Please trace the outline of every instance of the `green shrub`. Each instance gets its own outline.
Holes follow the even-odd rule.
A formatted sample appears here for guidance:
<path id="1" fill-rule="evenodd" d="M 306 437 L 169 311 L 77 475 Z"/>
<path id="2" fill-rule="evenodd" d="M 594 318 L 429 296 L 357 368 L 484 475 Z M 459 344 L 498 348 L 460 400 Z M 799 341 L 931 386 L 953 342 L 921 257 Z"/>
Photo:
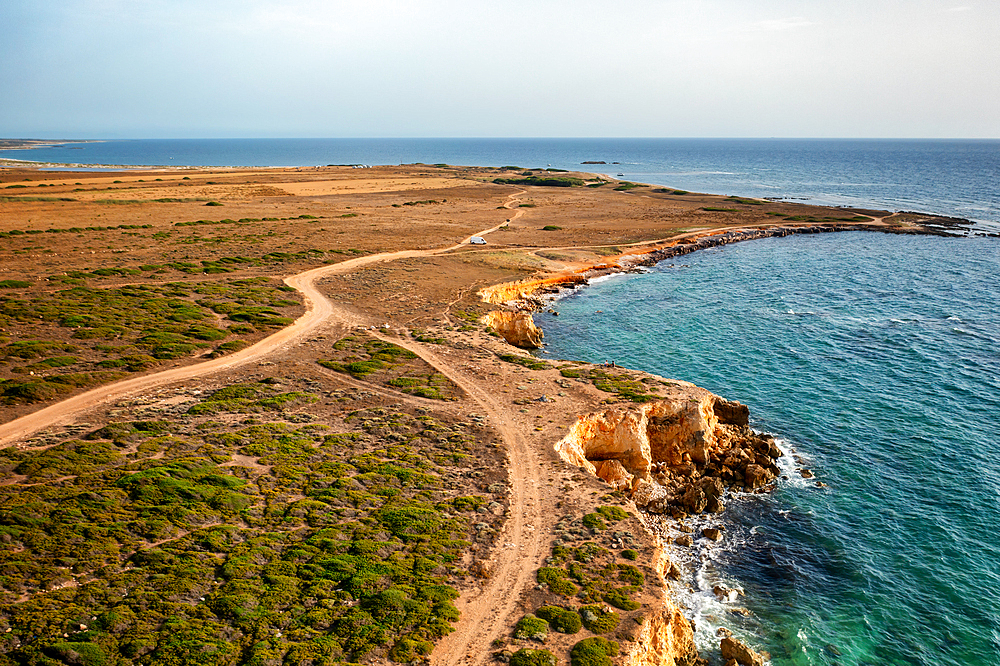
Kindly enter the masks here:
<path id="1" fill-rule="evenodd" d="M 644 576 L 640 570 L 636 567 L 631 565 L 619 565 L 619 579 L 632 585 L 639 586 L 643 585 L 644 581 Z"/>
<path id="2" fill-rule="evenodd" d="M 543 606 L 535 612 L 537 616 L 547 621 L 552 629 L 560 633 L 571 634 L 577 633 L 581 629 L 582 625 L 581 619 L 579 615 L 576 611 L 556 606 Z"/>
<path id="3" fill-rule="evenodd" d="M 568 575 L 566 571 L 562 569 L 551 567 L 543 567 L 537 571 L 536 577 L 539 583 L 548 585 L 551 591 L 556 594 L 561 596 L 570 597 L 574 596 L 579 592 L 579 588 L 568 579 Z"/>
<path id="4" fill-rule="evenodd" d="M 7 279 L 5 280 L 0 280 L 0 288 L 8 289 L 19 288 L 26 288 L 30 287 L 33 283 L 27 281 Z"/>
<path id="5" fill-rule="evenodd" d="M 549 231 L 561 230 L 563 228 L 562 227 L 554 225 L 547 225 L 543 227 L 542 226 L 542 230 Z"/>
<path id="6" fill-rule="evenodd" d="M 91 642 L 61 642 L 48 647 L 44 650 L 48 655 L 61 660 L 65 663 L 80 666 L 102 666 L 107 663 L 107 656 L 100 646 Z"/>
<path id="7" fill-rule="evenodd" d="M 610 591 L 602 595 L 603 600 L 613 606 L 622 610 L 629 611 L 640 608 L 640 604 L 632 599 L 628 590 L 624 590 L 619 588 Z"/>
<path id="8" fill-rule="evenodd" d="M 618 626 L 620 622 L 620 616 L 614 611 L 608 610 L 600 605 L 590 605 L 581 607 L 579 611 L 584 627 L 593 633 L 598 634 L 603 634 L 613 632 Z"/>
<path id="9" fill-rule="evenodd" d="M 521 619 L 517 624 L 514 631 L 514 638 L 519 639 L 530 639 L 543 642 L 547 636 L 548 624 L 545 620 L 539 618 L 534 615 L 528 614 Z"/>
<path id="10" fill-rule="evenodd" d="M 541 649 L 521 649 L 512 655 L 509 662 L 510 666 L 556 666 L 556 659 L 554 655 L 547 650 Z"/>
<path id="11" fill-rule="evenodd" d="M 603 530 L 607 529 L 607 525 L 602 519 L 600 514 L 596 513 L 588 513 L 582 517 L 582 522 L 585 527 L 595 530 Z"/>
<path id="12" fill-rule="evenodd" d="M 590 637 L 579 642 L 571 649 L 571 666 L 612 666 L 613 661 L 609 658 L 618 654 L 618 643 L 599 637 Z"/>
<path id="13" fill-rule="evenodd" d="M 597 509 L 597 513 L 601 514 L 606 519 L 616 522 L 624 519 L 628 517 L 628 512 L 620 507 L 614 506 L 602 506 Z"/>
<path id="14" fill-rule="evenodd" d="M 621 552 L 621 556 L 625 559 L 633 561 L 637 560 L 639 555 L 638 551 L 631 549 L 627 549 L 622 551 Z"/>

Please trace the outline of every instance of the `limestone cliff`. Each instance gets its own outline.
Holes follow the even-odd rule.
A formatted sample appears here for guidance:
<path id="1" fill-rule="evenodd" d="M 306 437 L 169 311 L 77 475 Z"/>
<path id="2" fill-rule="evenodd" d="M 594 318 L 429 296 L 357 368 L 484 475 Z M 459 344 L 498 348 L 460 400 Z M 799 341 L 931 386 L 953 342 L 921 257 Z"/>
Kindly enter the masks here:
<path id="1" fill-rule="evenodd" d="M 630 488 L 636 505 L 657 513 L 686 513 L 717 512 L 723 510 L 722 497 L 726 488 L 754 491 L 770 483 L 779 472 L 773 460 L 781 455 L 772 437 L 755 433 L 748 426 L 749 411 L 743 404 L 724 400 L 703 389 L 689 385 L 672 397 L 643 404 L 611 408 L 579 417 L 566 436 L 555 444 L 556 451 L 564 460 L 596 475 L 618 489 Z"/>
<path id="2" fill-rule="evenodd" d="M 503 336 L 508 343 L 524 349 L 535 349 L 540 348 L 543 335 L 542 330 L 535 325 L 530 312 L 512 312 L 497 310 L 486 314 L 479 320 L 484 324 Z"/>
<path id="3" fill-rule="evenodd" d="M 689 666 L 698 662 L 698 654 L 693 641 L 693 632 L 688 621 L 674 604 L 667 602 L 663 609 L 650 613 L 645 619 L 634 642 L 624 656 L 622 662 L 623 666 Z"/>
<path id="4" fill-rule="evenodd" d="M 556 293 L 561 288 L 586 283 L 586 278 L 578 275 L 562 275 L 562 276 L 524 280 L 499 284 L 482 289 L 479 294 L 484 302 L 496 305 L 521 301 L 535 296 L 539 293 Z"/>

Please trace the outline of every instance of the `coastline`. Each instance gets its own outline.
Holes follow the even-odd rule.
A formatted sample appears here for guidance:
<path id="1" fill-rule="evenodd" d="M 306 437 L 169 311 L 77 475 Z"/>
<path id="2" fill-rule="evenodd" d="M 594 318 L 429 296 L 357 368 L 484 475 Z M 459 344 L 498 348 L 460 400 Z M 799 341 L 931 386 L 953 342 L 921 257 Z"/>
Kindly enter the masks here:
<path id="1" fill-rule="evenodd" d="M 420 402 L 391 385 L 318 372 L 315 358 L 328 358 L 338 336 L 367 335 L 408 349 L 466 392 L 454 409 L 486 415 L 508 451 L 510 490 L 494 492 L 490 512 L 508 510 L 503 536 L 476 538 L 475 565 L 487 575 L 467 583 L 459 603 L 465 617 L 457 635 L 442 642 L 442 663 L 459 663 L 465 645 L 482 646 L 484 658 L 494 638 L 509 636 L 507 619 L 527 610 L 540 598 L 531 566 L 545 566 L 550 536 L 560 530 L 554 524 L 575 524 L 601 501 L 603 482 L 574 473 L 554 453 L 551 444 L 573 428 L 578 416 L 608 410 L 634 413 L 627 391 L 649 379 L 665 401 L 676 390 L 683 396 L 706 395 L 701 389 L 621 368 L 616 393 L 601 388 L 598 374 L 584 381 L 563 373 L 607 372 L 586 364 L 532 370 L 521 355 L 508 360 L 509 349 L 473 323 L 482 310 L 477 291 L 508 292 L 530 299 L 556 286 L 632 269 L 679 254 L 758 236 L 845 230 L 853 224 L 752 225 L 704 210 L 723 198 L 695 194 L 685 200 L 643 197 L 613 192 L 501 187 L 486 182 L 497 171 L 452 169 L 453 183 L 424 166 L 405 169 L 376 168 L 365 174 L 343 170 L 279 170 L 262 175 L 236 174 L 231 184 L 208 184 L 212 169 L 189 174 L 226 207 L 207 222 L 204 200 L 157 203 L 161 189 L 181 185 L 134 180 L 117 189 L 129 189 L 129 206 L 96 202 L 12 201 L 10 220 L 4 228 L 23 232 L 5 237 L 12 259 L 18 259 L 39 294 L 57 269 L 45 266 L 56 257 L 72 257 L 59 268 L 97 289 L 116 288 L 139 279 L 129 272 L 170 250 L 157 280 L 214 280 L 210 272 L 228 266 L 217 261 L 270 251 L 284 264 L 248 264 L 232 277 L 295 275 L 316 264 L 342 265 L 343 274 L 332 276 L 322 286 L 339 300 L 333 322 L 269 356 L 276 360 L 225 371 L 218 381 L 233 383 L 274 373 L 291 373 L 282 383 L 313 382 L 329 393 L 365 389 L 359 404 L 376 409 L 411 403 L 421 409 L 444 410 L 450 403 Z M 655 222 L 635 235 L 664 240 L 634 240 L 626 215 L 643 208 L 648 211 L 681 210 L 681 217 L 722 222 L 714 229 L 680 230 L 693 224 L 682 218 L 672 227 Z M 123 252 L 81 257 L 75 234 L 83 234 L 91 245 L 110 233 L 128 235 Z M 630 639 L 632 663 L 642 663 L 658 637 L 652 620 L 642 628 L 652 633 Z M 71 216 L 76 209 L 83 220 L 99 212 L 127 224 L 83 229 Z M 542 230 L 542 224 L 568 227 L 581 216 L 581 202 L 600 204 L 598 211 L 574 229 Z M 321 255 L 291 257 L 287 244 L 298 236 L 305 240 L 301 248 L 334 248 Z M 341 427 L 344 410 L 334 401 L 311 410 Z M 148 420 L 151 396 L 143 395 L 138 405 L 110 407 Z M 585 533 L 613 550 L 622 548 L 613 531 Z M 468 245 L 469 234 L 489 234 L 486 249 Z M 344 263 L 346 247 L 367 255 L 365 262 Z M 450 228 L 438 222 L 438 211 L 465 222 Z M 927 233 L 905 216 L 899 216 L 906 233 Z M 39 241 L 64 243 L 48 255 L 34 244 Z M 407 184 L 407 189 L 380 188 L 372 180 Z M 23 210 L 42 220 L 36 227 L 25 227 Z M 258 250 L 240 238 L 252 234 L 266 244 Z M 569 649 L 566 638 L 551 637 L 548 647 Z M 133 223 L 148 217 L 156 223 L 146 232 Z M 531 642 L 505 639 L 511 648 L 529 649 Z M 10 335 L 40 336 L 39 331 L 15 328 Z M 508 281 L 540 270 L 543 278 Z M 684 628 L 675 623 L 659 624 L 659 632 Z M 881 224 L 871 230 L 899 232 L 898 228 Z M 48 179 L 46 187 L 63 187 L 61 179 Z M 191 392 L 180 392 L 182 400 L 198 400 Z M 73 233 L 36 235 L 64 228 Z M 764 216 L 746 204 L 746 215 Z M 648 563 L 670 570 L 653 556 Z M 300 185 L 306 179 L 330 185 Z M 99 183 L 116 190 L 110 177 Z M 505 553 L 504 542 L 519 545 Z M 501 617 L 492 602 L 503 603 Z M 406 225 L 408 236 L 395 233 Z"/>

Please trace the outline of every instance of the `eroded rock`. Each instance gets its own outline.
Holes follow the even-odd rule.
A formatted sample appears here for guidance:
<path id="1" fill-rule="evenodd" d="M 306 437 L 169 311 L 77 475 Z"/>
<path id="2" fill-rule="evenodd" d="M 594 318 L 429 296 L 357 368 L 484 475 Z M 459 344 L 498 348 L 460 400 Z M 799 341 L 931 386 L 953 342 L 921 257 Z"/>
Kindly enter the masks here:
<path id="1" fill-rule="evenodd" d="M 766 660 L 764 656 L 754 651 L 742 642 L 730 636 L 721 639 L 720 647 L 723 659 L 730 660 L 734 660 L 742 666 L 763 666 Z"/>
<path id="2" fill-rule="evenodd" d="M 534 324 L 531 312 L 513 312 L 498 310 L 489 313 L 481 318 L 482 323 L 499 333 L 509 344 L 526 349 L 536 349 L 542 346 L 543 331 Z"/>

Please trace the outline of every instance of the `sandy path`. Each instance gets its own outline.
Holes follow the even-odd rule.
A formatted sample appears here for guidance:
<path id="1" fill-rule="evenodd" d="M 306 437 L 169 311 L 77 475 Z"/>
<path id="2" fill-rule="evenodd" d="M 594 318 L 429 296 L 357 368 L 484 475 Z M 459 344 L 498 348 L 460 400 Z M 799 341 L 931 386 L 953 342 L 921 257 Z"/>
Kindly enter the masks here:
<path id="1" fill-rule="evenodd" d="M 510 513 L 497 549 L 492 558 L 492 570 L 488 579 L 479 589 L 463 595 L 456 602 L 462 615 L 453 632 L 437 644 L 432 655 L 432 663 L 449 666 L 473 666 L 485 662 L 490 654 L 492 641 L 511 628 L 509 617 L 515 610 L 522 591 L 533 582 L 534 571 L 538 568 L 547 536 L 547 530 L 543 530 L 541 460 L 512 419 L 514 413 L 501 405 L 473 379 L 468 377 L 459 369 L 443 360 L 426 346 L 396 338 L 381 338 L 414 352 L 466 392 L 487 416 L 490 425 L 499 432 L 509 456 Z"/>

